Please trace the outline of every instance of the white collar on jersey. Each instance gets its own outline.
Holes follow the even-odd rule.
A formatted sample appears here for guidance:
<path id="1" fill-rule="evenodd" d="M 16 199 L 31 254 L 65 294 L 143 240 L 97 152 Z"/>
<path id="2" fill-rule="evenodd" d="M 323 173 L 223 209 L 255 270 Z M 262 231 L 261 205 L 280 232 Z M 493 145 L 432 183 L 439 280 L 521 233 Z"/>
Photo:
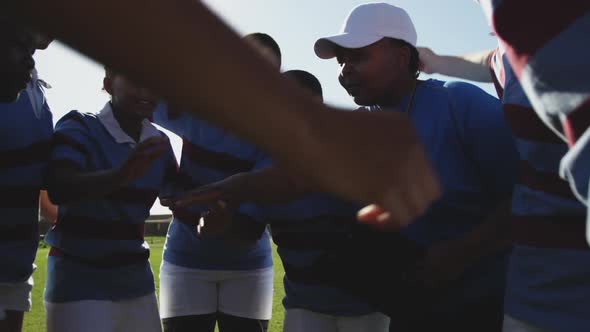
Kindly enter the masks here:
<path id="1" fill-rule="evenodd" d="M 97 115 L 97 117 L 109 133 L 115 140 L 118 143 L 126 143 L 135 144 L 137 143 L 128 135 L 123 131 L 115 117 L 110 102 L 107 102 L 105 106 Z M 160 137 L 161 135 L 157 128 L 147 119 L 142 120 L 142 129 L 140 134 L 140 138 L 139 142 L 142 142 L 152 137 Z"/>
<path id="2" fill-rule="evenodd" d="M 27 85 L 25 90 L 28 96 L 35 115 L 39 119 L 42 117 L 44 104 L 45 102 L 45 97 L 43 92 L 41 89 L 40 85 L 42 81 L 38 77 L 37 69 L 33 68 L 31 72 L 31 81 Z"/>

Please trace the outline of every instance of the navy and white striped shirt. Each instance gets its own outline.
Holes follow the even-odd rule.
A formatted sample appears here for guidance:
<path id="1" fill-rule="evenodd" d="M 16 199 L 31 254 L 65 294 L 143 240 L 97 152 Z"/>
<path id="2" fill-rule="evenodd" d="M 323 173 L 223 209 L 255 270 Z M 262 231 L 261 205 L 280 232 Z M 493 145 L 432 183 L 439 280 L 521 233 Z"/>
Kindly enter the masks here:
<path id="1" fill-rule="evenodd" d="M 289 274 L 294 273 L 298 274 L 302 273 L 311 275 L 320 279 L 324 277 L 317 268 L 326 254 L 331 253 L 345 242 L 347 237 L 355 232 L 356 218 L 356 213 L 360 207 L 356 204 L 323 194 L 313 194 L 289 203 L 269 206 L 259 206 L 252 204 L 243 204 L 240 212 L 253 218 L 271 225 L 273 241 L 277 244 L 277 250 L 286 272 L 283 282 L 285 291 L 283 305 L 287 308 L 299 308 L 334 316 L 357 316 L 373 313 L 377 310 L 367 303 L 339 288 L 323 282 L 313 282 L 298 280 L 299 276 Z"/>
<path id="2" fill-rule="evenodd" d="M 154 162 L 147 173 L 101 198 L 61 204 L 59 208 L 57 222 L 47 234 L 45 240 L 52 248 L 48 262 L 48 272 L 45 299 L 51 302 L 75 301 L 88 299 L 99 300 L 117 300 L 142 296 L 154 291 L 154 280 L 148 260 L 149 248 L 144 239 L 144 224 L 157 197 L 163 194 L 166 187 L 176 176 L 176 161 L 170 145 L 168 151 Z M 125 134 L 116 122 L 109 102 L 98 115 L 80 113 L 73 110 L 57 122 L 54 138 L 54 145 L 51 158 L 52 167 L 66 164 L 84 171 L 109 170 L 120 166 L 128 157 L 135 145 L 134 141 Z M 140 141 L 156 136 L 165 136 L 145 119 Z M 54 189 L 49 188 L 50 197 Z"/>
<path id="3" fill-rule="evenodd" d="M 569 143 L 571 148 L 561 161 L 561 174 L 570 184 L 577 197 L 586 204 L 588 196 L 588 186 L 590 175 L 590 124 L 590 82 L 587 78 L 590 74 L 590 66 L 588 60 L 590 56 L 590 48 L 585 41 L 590 30 L 590 2 L 575 0 L 564 1 L 557 4 L 551 1 L 493 0 L 479 0 L 493 29 L 506 53 L 506 57 L 525 94 L 536 112 L 549 128 Z"/>
<path id="4" fill-rule="evenodd" d="M 45 100 L 42 104 L 39 112 L 35 112 L 27 93 L 23 91 L 15 103 L 0 103 L 0 115 L 3 120 L 0 124 L 0 152 L 2 156 L 0 160 L 0 213 L 2 217 L 0 221 L 0 281 L 9 283 L 26 281 L 32 274 L 34 267 L 33 263 L 35 258 L 39 240 L 38 220 L 39 206 L 39 192 L 44 187 L 43 178 L 50 152 L 53 127 L 52 115 Z M 40 87 L 35 87 L 41 92 Z"/>
<path id="5" fill-rule="evenodd" d="M 590 250 L 585 238 L 586 207 L 576 199 L 568 183 L 559 177 L 559 163 L 568 150 L 567 144 L 542 122 L 533 109 L 500 47 L 491 59 L 491 65 L 497 78 L 496 85 L 502 98 L 505 115 L 512 128 L 520 155 L 520 170 L 512 202 L 512 237 L 514 241 L 514 248 L 510 256 L 507 278 L 507 288 L 505 296 L 505 312 L 511 316 L 548 330 L 560 330 L 567 326 L 574 330 L 586 330 L 590 328 L 590 320 L 583 309 L 590 307 L 590 267 L 587 263 L 590 259 Z M 548 306 L 553 308 L 548 312 Z"/>

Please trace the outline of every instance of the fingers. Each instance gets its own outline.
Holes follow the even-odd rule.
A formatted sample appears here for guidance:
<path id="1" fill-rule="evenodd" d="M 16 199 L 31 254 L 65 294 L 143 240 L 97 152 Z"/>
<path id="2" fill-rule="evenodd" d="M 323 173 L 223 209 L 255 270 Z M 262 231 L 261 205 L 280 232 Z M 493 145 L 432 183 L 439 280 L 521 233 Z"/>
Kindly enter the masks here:
<path id="1" fill-rule="evenodd" d="M 227 203 L 221 200 L 219 200 L 210 206 L 208 211 L 202 214 L 197 227 L 197 231 L 199 236 L 206 237 L 216 237 L 222 235 L 227 229 L 230 223 L 231 214 L 227 209 Z"/>
<path id="2" fill-rule="evenodd" d="M 128 163 L 138 165 L 139 167 L 146 166 L 153 161 L 159 158 L 167 151 L 169 143 L 168 140 L 162 137 L 154 137 L 146 140 L 140 143 L 135 147 L 131 153 Z"/>
<path id="3" fill-rule="evenodd" d="M 385 210 L 378 205 L 372 204 L 361 209 L 357 214 L 357 218 L 360 222 L 381 230 L 389 230 L 393 228 L 391 225 L 391 213 Z"/>
<path id="4" fill-rule="evenodd" d="M 434 63 L 436 60 L 437 55 L 429 48 L 425 47 L 417 47 L 417 48 L 419 55 L 419 67 L 420 71 L 421 71 L 428 74 L 433 74 L 434 72 Z"/>
<path id="5" fill-rule="evenodd" d="M 215 184 L 210 184 L 199 187 L 193 190 L 178 194 L 172 197 L 168 197 L 160 199 L 161 204 L 168 207 L 179 208 L 186 207 L 192 205 L 209 205 L 214 203 L 220 199 L 224 191 Z"/>
<path id="6" fill-rule="evenodd" d="M 411 187 L 405 191 L 394 190 L 385 197 L 385 205 L 378 208 L 382 211 L 378 213 L 373 213 L 373 220 L 369 215 L 360 220 L 379 228 L 386 230 L 396 230 L 407 226 L 423 214 L 430 204 L 430 200 L 425 200 L 422 193 L 418 187 Z"/>
<path id="7" fill-rule="evenodd" d="M 384 230 L 394 230 L 406 226 L 425 212 L 425 211 L 440 194 L 440 189 L 435 175 L 421 150 L 417 150 L 410 155 L 405 166 L 399 169 L 397 179 L 394 186 L 387 191 L 381 201 L 382 205 L 370 205 L 359 211 L 358 216 L 359 221 Z"/>
<path id="8" fill-rule="evenodd" d="M 385 217 L 389 217 L 389 213 L 388 213 L 382 208 L 377 205 L 373 204 L 368 206 L 367 206 L 360 210 L 357 215 L 358 220 L 365 223 L 372 223 L 377 222 L 378 218 L 383 218 L 382 215 L 387 214 Z"/>
<path id="9" fill-rule="evenodd" d="M 401 223 L 406 225 L 408 223 L 422 215 L 439 195 L 438 182 L 432 169 L 427 161 L 427 158 L 422 150 L 414 150 L 413 158 L 409 158 L 410 161 L 404 169 L 402 174 L 406 182 L 406 186 L 400 189 L 398 200 L 404 204 L 405 210 L 403 215 L 397 215 Z"/>
<path id="10" fill-rule="evenodd" d="M 413 203 L 408 200 L 408 196 L 397 190 L 395 190 L 386 196 L 387 207 L 383 207 L 376 205 L 369 205 L 358 212 L 358 220 L 363 223 L 367 224 L 382 230 L 396 230 L 406 226 L 412 222 L 417 216 L 415 207 L 413 209 Z"/>
<path id="11" fill-rule="evenodd" d="M 205 186 L 188 192 L 172 199 L 166 201 L 167 206 L 180 207 L 184 207 L 192 205 L 202 205 L 209 204 L 218 199 L 222 196 L 222 191 L 215 187 Z"/>
<path id="12" fill-rule="evenodd" d="M 416 48 L 419 54 L 420 58 L 429 59 L 431 59 L 431 57 L 436 56 L 436 55 L 433 50 L 427 47 L 418 47 Z"/>
<path id="13" fill-rule="evenodd" d="M 430 165 L 426 163 L 417 166 L 422 168 L 420 171 L 421 176 L 418 178 L 419 186 L 417 187 L 421 189 L 422 206 L 429 205 L 439 197 L 442 193 L 442 189 L 439 182 L 437 175 Z"/>
<path id="14" fill-rule="evenodd" d="M 227 207 L 227 203 L 226 202 L 222 200 L 218 200 L 217 203 L 217 204 L 221 210 L 222 208 L 224 211 Z"/>
<path id="15" fill-rule="evenodd" d="M 148 171 L 151 166 L 151 163 L 161 157 L 169 148 L 169 142 L 167 138 L 159 136 L 157 137 L 153 137 L 139 143 L 135 147 L 131 152 L 128 158 L 121 166 L 119 170 L 119 176 L 125 181 L 130 181 L 143 175 Z"/>
<path id="16" fill-rule="evenodd" d="M 412 163 L 411 167 L 408 167 L 406 174 L 407 179 L 412 179 L 413 185 L 409 184 L 407 187 L 406 196 L 408 207 L 413 218 L 419 217 L 441 194 L 438 180 L 435 173 L 429 163 L 428 163 L 423 151 L 417 151 L 415 155 L 416 157 L 412 159 Z"/>
<path id="17" fill-rule="evenodd" d="M 167 140 L 158 140 L 154 139 L 153 141 L 148 142 L 149 140 L 144 141 L 145 144 L 140 143 L 135 149 L 135 155 L 136 157 L 145 161 L 150 162 L 159 158 L 168 148 L 168 144 Z"/>

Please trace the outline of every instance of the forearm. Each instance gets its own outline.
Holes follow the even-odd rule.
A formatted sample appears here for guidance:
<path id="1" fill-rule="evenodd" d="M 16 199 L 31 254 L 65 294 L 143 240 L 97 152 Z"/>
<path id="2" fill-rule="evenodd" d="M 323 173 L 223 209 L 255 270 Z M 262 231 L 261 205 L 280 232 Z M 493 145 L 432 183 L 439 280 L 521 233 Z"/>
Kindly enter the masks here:
<path id="1" fill-rule="evenodd" d="M 502 202 L 496 210 L 486 218 L 487 219 L 462 239 L 463 246 L 469 262 L 473 263 L 484 257 L 504 251 L 510 247 L 509 225 L 511 213 L 511 199 L 507 199 L 506 201 Z"/>
<path id="2" fill-rule="evenodd" d="M 39 200 L 40 213 L 43 218 L 50 223 L 54 223 L 57 218 L 57 206 L 53 204 L 50 200 L 48 196 L 47 191 L 41 189 Z"/>
<path id="3" fill-rule="evenodd" d="M 110 0 L 94 2 L 71 0 L 62 0 L 47 2 L 25 0 L 14 2 L 20 14 L 26 17 L 42 31 L 46 31 L 87 54 L 119 71 L 127 74 L 137 82 L 142 82 L 158 91 L 163 97 L 188 110 L 194 110 L 203 118 L 219 124 L 233 132 L 243 135 L 275 152 L 284 149 L 284 141 L 295 141 L 306 142 L 308 135 L 304 129 L 309 125 L 307 115 L 322 108 L 310 98 L 302 97 L 304 93 L 293 83 L 280 77 L 279 73 L 262 59 L 233 32 L 211 13 L 200 1 L 178 0 L 172 2 L 155 0 Z M 182 75 L 169 68 L 177 64 L 185 64 Z M 165 23 L 166 29 L 152 23 L 154 18 Z M 131 50 L 136 55 L 122 56 L 121 50 Z M 293 155 L 297 155 L 298 144 L 293 144 Z M 273 118 L 282 118 L 281 122 L 268 123 Z M 171 47 L 175 47 L 173 52 L 160 52 Z M 135 17 L 132 26 L 128 20 L 130 16 Z M 104 24 L 104 17 L 109 17 L 109 24 Z M 232 98 L 227 98 L 227 91 L 232 91 Z M 231 73 L 232 79 L 227 79 L 225 73 Z M 195 78 L 206 78 L 197 81 L 198 87 L 195 86 Z M 255 67 L 256 79 L 251 79 Z M 106 37 L 110 42 L 104 43 Z"/>
<path id="4" fill-rule="evenodd" d="M 199 1 L 189 0 L 162 1 L 158 0 L 114 0 L 94 1 L 62 0 L 46 1 L 21 0 L 2 3 L 4 11 L 35 26 L 37 30 L 52 35 L 158 93 L 162 97 L 256 144 L 285 166 L 288 171 L 303 177 L 315 188 L 355 201 L 378 204 L 390 211 L 397 211 L 396 223 L 406 224 L 425 208 L 439 193 L 438 184 L 411 121 L 403 114 L 395 112 L 339 112 L 322 104 L 296 83 L 284 78 Z M 415 202 L 408 203 L 408 198 L 399 194 L 399 189 L 417 183 L 412 178 L 420 178 L 420 186 L 413 186 Z M 170 68 L 183 64 L 182 75 Z M 405 206 L 416 206 L 407 213 Z M 173 46 L 174 52 L 163 52 Z M 227 91 L 232 91 L 232 98 L 227 97 Z M 129 17 L 134 17 L 133 24 L 129 24 Z"/>
<path id="5" fill-rule="evenodd" d="M 490 83 L 492 80 L 488 63 L 488 59 L 492 50 L 486 50 L 486 51 L 459 56 L 439 56 L 437 64 L 433 69 L 437 72 L 444 75 L 461 78 L 474 81 Z"/>
<path id="6" fill-rule="evenodd" d="M 233 221 L 228 229 L 223 236 L 224 240 L 235 245 L 242 246 L 246 246 L 254 244 L 258 241 L 266 229 L 266 224 L 260 223 L 247 215 L 236 213 Z"/>
<path id="7" fill-rule="evenodd" d="M 54 172 L 50 173 L 48 181 L 48 193 L 51 201 L 57 204 L 61 204 L 92 199 L 103 198 L 117 189 L 126 183 L 118 170 L 104 170 L 106 171 L 88 172 Z"/>
<path id="8" fill-rule="evenodd" d="M 273 204 L 287 202 L 298 198 L 304 195 L 311 189 L 304 179 L 291 174 L 279 167 L 273 165 L 263 169 L 249 173 L 244 173 L 242 184 L 246 190 L 241 190 L 242 194 L 239 201 L 242 202 L 250 202 L 260 204 Z"/>

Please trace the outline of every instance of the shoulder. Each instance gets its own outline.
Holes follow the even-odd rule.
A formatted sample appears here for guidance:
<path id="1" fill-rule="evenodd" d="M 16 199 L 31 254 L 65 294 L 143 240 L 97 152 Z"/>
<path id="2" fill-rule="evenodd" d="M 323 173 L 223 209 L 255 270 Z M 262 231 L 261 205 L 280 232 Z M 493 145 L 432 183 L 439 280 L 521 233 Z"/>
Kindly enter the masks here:
<path id="1" fill-rule="evenodd" d="M 449 92 L 451 96 L 458 97 L 467 97 L 488 96 L 493 97 L 488 94 L 483 90 L 477 86 L 473 84 L 465 82 L 459 81 L 448 81 L 444 83 L 444 87 Z"/>
<path id="2" fill-rule="evenodd" d="M 95 114 L 85 113 L 80 112 L 75 110 L 69 112 L 57 121 L 55 128 L 58 130 L 66 128 L 83 128 L 88 129 L 92 124 L 98 120 Z"/>
<path id="3" fill-rule="evenodd" d="M 441 101 L 438 98 L 448 99 L 451 92 L 447 84 L 451 82 L 449 82 L 433 79 L 427 79 L 429 80 L 420 81 L 416 91 L 416 95 L 422 95 L 422 99 L 423 98 L 430 100 L 428 101 L 437 102 Z"/>
<path id="4" fill-rule="evenodd" d="M 497 97 L 493 96 L 474 84 L 458 81 L 449 81 L 444 83 L 444 87 L 448 93 L 449 100 L 453 108 L 466 109 L 476 108 L 480 109 L 493 108 L 501 109 L 501 103 Z"/>
<path id="5" fill-rule="evenodd" d="M 420 81 L 416 89 L 415 96 L 416 101 L 423 107 L 429 108 L 435 108 L 440 110 L 445 109 L 450 111 L 458 106 L 457 104 L 465 104 L 465 101 L 470 98 L 465 98 L 471 94 L 471 86 L 467 83 L 452 81 L 448 82 L 434 79 L 427 79 L 429 80 Z M 443 114 L 446 112 L 439 111 L 438 114 Z"/>
<path id="6" fill-rule="evenodd" d="M 448 112 L 455 123 L 461 128 L 466 128 L 467 124 L 474 121 L 479 122 L 496 122 L 503 118 L 502 107 L 501 102 L 495 97 L 489 94 L 474 84 L 460 81 L 444 81 L 430 80 L 425 83 L 432 85 L 431 91 L 440 91 L 438 99 L 432 92 L 428 101 L 439 104 L 444 102 L 447 106 Z"/>
<path id="7" fill-rule="evenodd" d="M 160 136 L 160 137 L 164 138 L 169 139 L 169 136 L 164 132 L 162 130 L 156 129 L 158 133 Z"/>

